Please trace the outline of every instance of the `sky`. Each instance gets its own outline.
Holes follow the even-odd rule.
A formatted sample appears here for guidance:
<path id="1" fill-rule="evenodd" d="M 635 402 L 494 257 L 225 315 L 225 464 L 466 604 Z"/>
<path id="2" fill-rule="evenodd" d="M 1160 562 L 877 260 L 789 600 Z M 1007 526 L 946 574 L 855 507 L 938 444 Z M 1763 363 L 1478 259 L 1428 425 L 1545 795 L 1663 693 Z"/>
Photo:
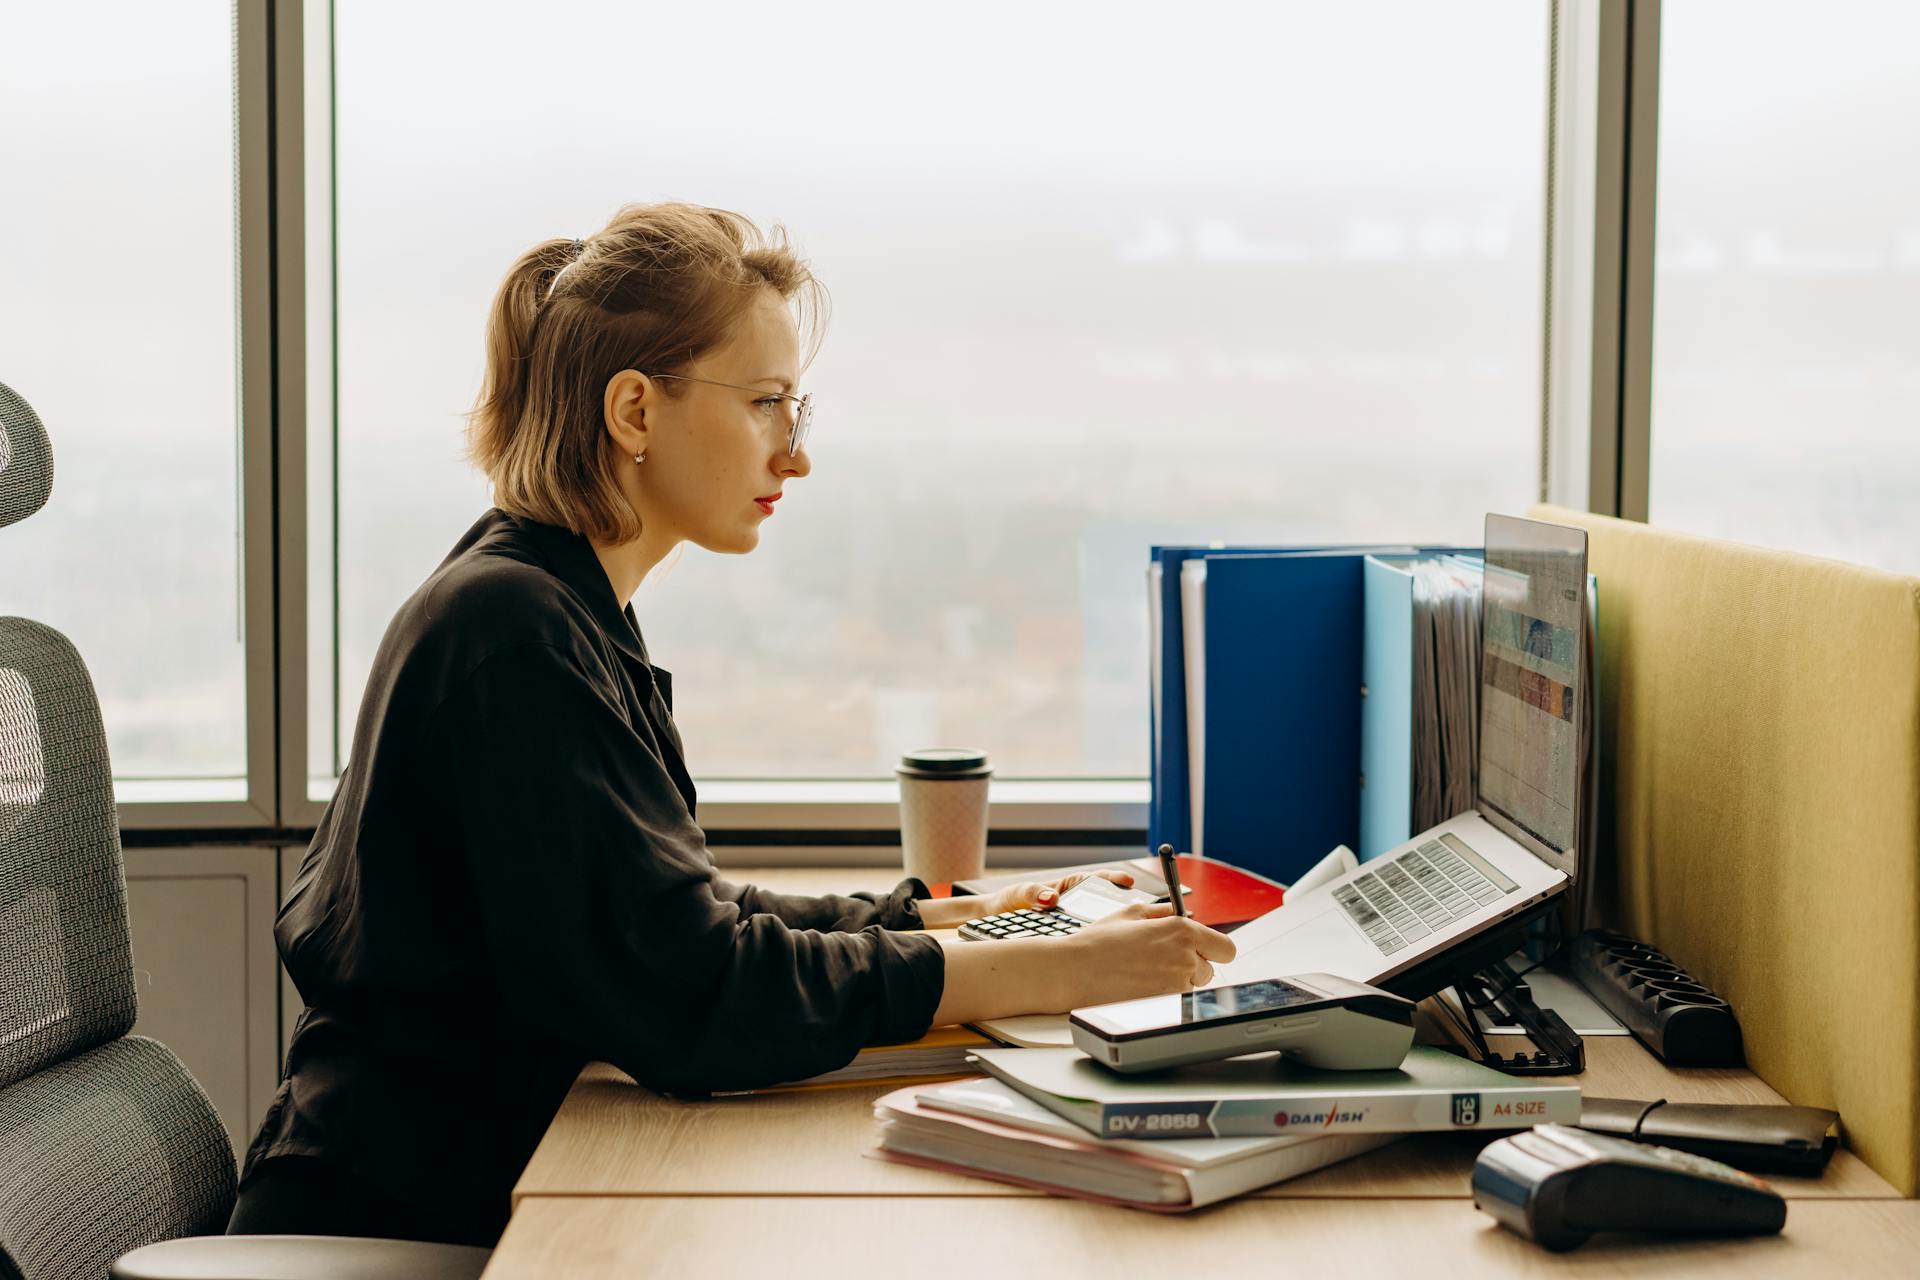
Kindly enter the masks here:
<path id="1" fill-rule="evenodd" d="M 308 183 L 336 238 L 310 244 L 310 316 L 312 375 L 316 766 L 349 735 L 366 666 L 392 612 L 488 503 L 460 434 L 480 378 L 484 311 L 508 264 L 532 242 L 592 232 L 624 202 L 686 198 L 784 225 L 833 295 L 832 322 L 806 386 L 818 399 L 813 476 L 796 484 L 751 558 L 688 552 L 634 601 L 654 656 L 676 673 L 678 717 L 700 776 L 883 776 L 899 751 L 943 743 L 990 749 L 1003 776 L 1140 776 L 1146 748 L 1145 548 L 1158 540 L 1473 540 L 1486 510 L 1524 510 L 1538 487 L 1547 7 L 1516 0 L 1482 4 L 973 5 L 962 11 L 898 5 L 546 6 L 341 3 L 335 16 L 332 205 L 320 166 Z M 74 636 L 99 682 L 119 773 L 234 775 L 244 760 L 239 602 L 231 8 L 113 4 L 83 25 L 58 8 L 15 6 L 0 17 L 0 44 L 19 51 L 0 86 L 0 170 L 20 177 L 0 210 L 0 375 L 47 418 L 60 463 L 52 507 L 0 540 L 0 608 L 46 619 Z M 1665 13 L 1655 361 L 1653 518 L 1664 523 L 1920 572 L 1908 495 L 1919 480 L 1920 179 L 1913 167 L 1920 101 L 1901 62 L 1920 18 L 1883 5 L 1810 29 L 1788 6 L 1669 1 Z"/>

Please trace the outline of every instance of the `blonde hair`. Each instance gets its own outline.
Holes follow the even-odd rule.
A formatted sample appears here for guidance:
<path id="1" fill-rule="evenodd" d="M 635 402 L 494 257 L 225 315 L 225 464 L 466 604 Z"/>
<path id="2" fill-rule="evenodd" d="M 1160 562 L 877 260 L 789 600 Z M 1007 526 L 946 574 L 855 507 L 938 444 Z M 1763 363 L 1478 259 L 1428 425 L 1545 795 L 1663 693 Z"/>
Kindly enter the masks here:
<path id="1" fill-rule="evenodd" d="M 467 426 L 471 456 L 492 482 L 495 504 L 504 511 L 613 543 L 628 542 L 640 534 L 640 518 L 619 488 L 604 426 L 604 392 L 610 377 L 627 368 L 650 374 L 680 371 L 725 341 L 760 289 L 769 288 L 798 307 L 810 357 L 818 345 L 826 308 L 825 292 L 777 225 L 769 236 L 740 214 L 682 203 L 624 206 L 604 228 L 584 240 L 543 241 L 516 261 L 499 289 L 488 320 L 486 374 Z M 664 394 L 678 394 L 685 385 L 670 379 L 659 384 Z"/>

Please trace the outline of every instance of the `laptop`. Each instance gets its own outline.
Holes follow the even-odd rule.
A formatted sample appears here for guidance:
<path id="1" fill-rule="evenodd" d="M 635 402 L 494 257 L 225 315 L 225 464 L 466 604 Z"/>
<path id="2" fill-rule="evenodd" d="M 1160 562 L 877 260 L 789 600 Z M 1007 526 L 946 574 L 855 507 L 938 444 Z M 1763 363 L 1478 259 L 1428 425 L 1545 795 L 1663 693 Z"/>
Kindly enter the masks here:
<path id="1" fill-rule="evenodd" d="M 1582 734 L 1588 707 L 1587 545 L 1583 530 L 1492 514 L 1486 518 L 1481 624 L 1479 741 L 1476 805 L 1237 931 L 1237 959 L 1217 971 L 1213 985 L 1304 972 L 1327 972 L 1418 999 L 1513 950 L 1513 929 L 1555 907 L 1577 878 L 1584 806 Z"/>

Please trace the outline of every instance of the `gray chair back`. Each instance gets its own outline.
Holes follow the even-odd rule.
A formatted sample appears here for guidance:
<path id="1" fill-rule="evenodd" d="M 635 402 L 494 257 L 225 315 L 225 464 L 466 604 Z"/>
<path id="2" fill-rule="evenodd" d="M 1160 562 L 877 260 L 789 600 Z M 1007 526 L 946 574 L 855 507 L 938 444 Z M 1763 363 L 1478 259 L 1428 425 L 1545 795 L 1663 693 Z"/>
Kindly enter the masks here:
<path id="1" fill-rule="evenodd" d="M 53 475 L 51 453 L 44 427 L 31 407 L 8 387 L 0 383 L 0 528 L 11 524 L 38 510 L 45 502 L 50 492 Z"/>
<path id="2" fill-rule="evenodd" d="M 123 865 L 105 734 L 92 682 L 74 647 L 57 631 L 26 619 L 0 616 L 0 1273 L 30 1280 L 99 1279 L 118 1256 L 149 1242 L 222 1228 L 234 1200 L 235 1154 L 210 1101 L 174 1055 L 158 1042 L 127 1035 L 136 1017 Z M 18 396 L 0 384 L 0 527 L 24 518 L 45 502 L 52 483 L 51 455 L 40 420 Z"/>
<path id="3" fill-rule="evenodd" d="M 21 618 L 0 618 L 0 1088 L 132 1030 L 136 1014 L 122 862 L 104 732 L 90 679 L 72 644 L 52 628 Z"/>

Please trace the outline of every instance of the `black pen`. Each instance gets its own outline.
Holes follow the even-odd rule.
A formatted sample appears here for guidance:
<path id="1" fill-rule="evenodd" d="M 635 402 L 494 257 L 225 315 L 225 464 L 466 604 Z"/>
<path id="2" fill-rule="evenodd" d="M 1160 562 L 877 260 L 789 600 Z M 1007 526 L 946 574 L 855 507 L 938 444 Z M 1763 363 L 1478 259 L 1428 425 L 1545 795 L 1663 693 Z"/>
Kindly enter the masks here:
<path id="1" fill-rule="evenodd" d="M 1167 885 L 1170 899 L 1175 915 L 1183 917 L 1187 915 L 1183 899 L 1183 891 L 1179 876 L 1174 847 L 1170 844 L 1162 844 L 1157 851 L 1164 879 Z"/>

